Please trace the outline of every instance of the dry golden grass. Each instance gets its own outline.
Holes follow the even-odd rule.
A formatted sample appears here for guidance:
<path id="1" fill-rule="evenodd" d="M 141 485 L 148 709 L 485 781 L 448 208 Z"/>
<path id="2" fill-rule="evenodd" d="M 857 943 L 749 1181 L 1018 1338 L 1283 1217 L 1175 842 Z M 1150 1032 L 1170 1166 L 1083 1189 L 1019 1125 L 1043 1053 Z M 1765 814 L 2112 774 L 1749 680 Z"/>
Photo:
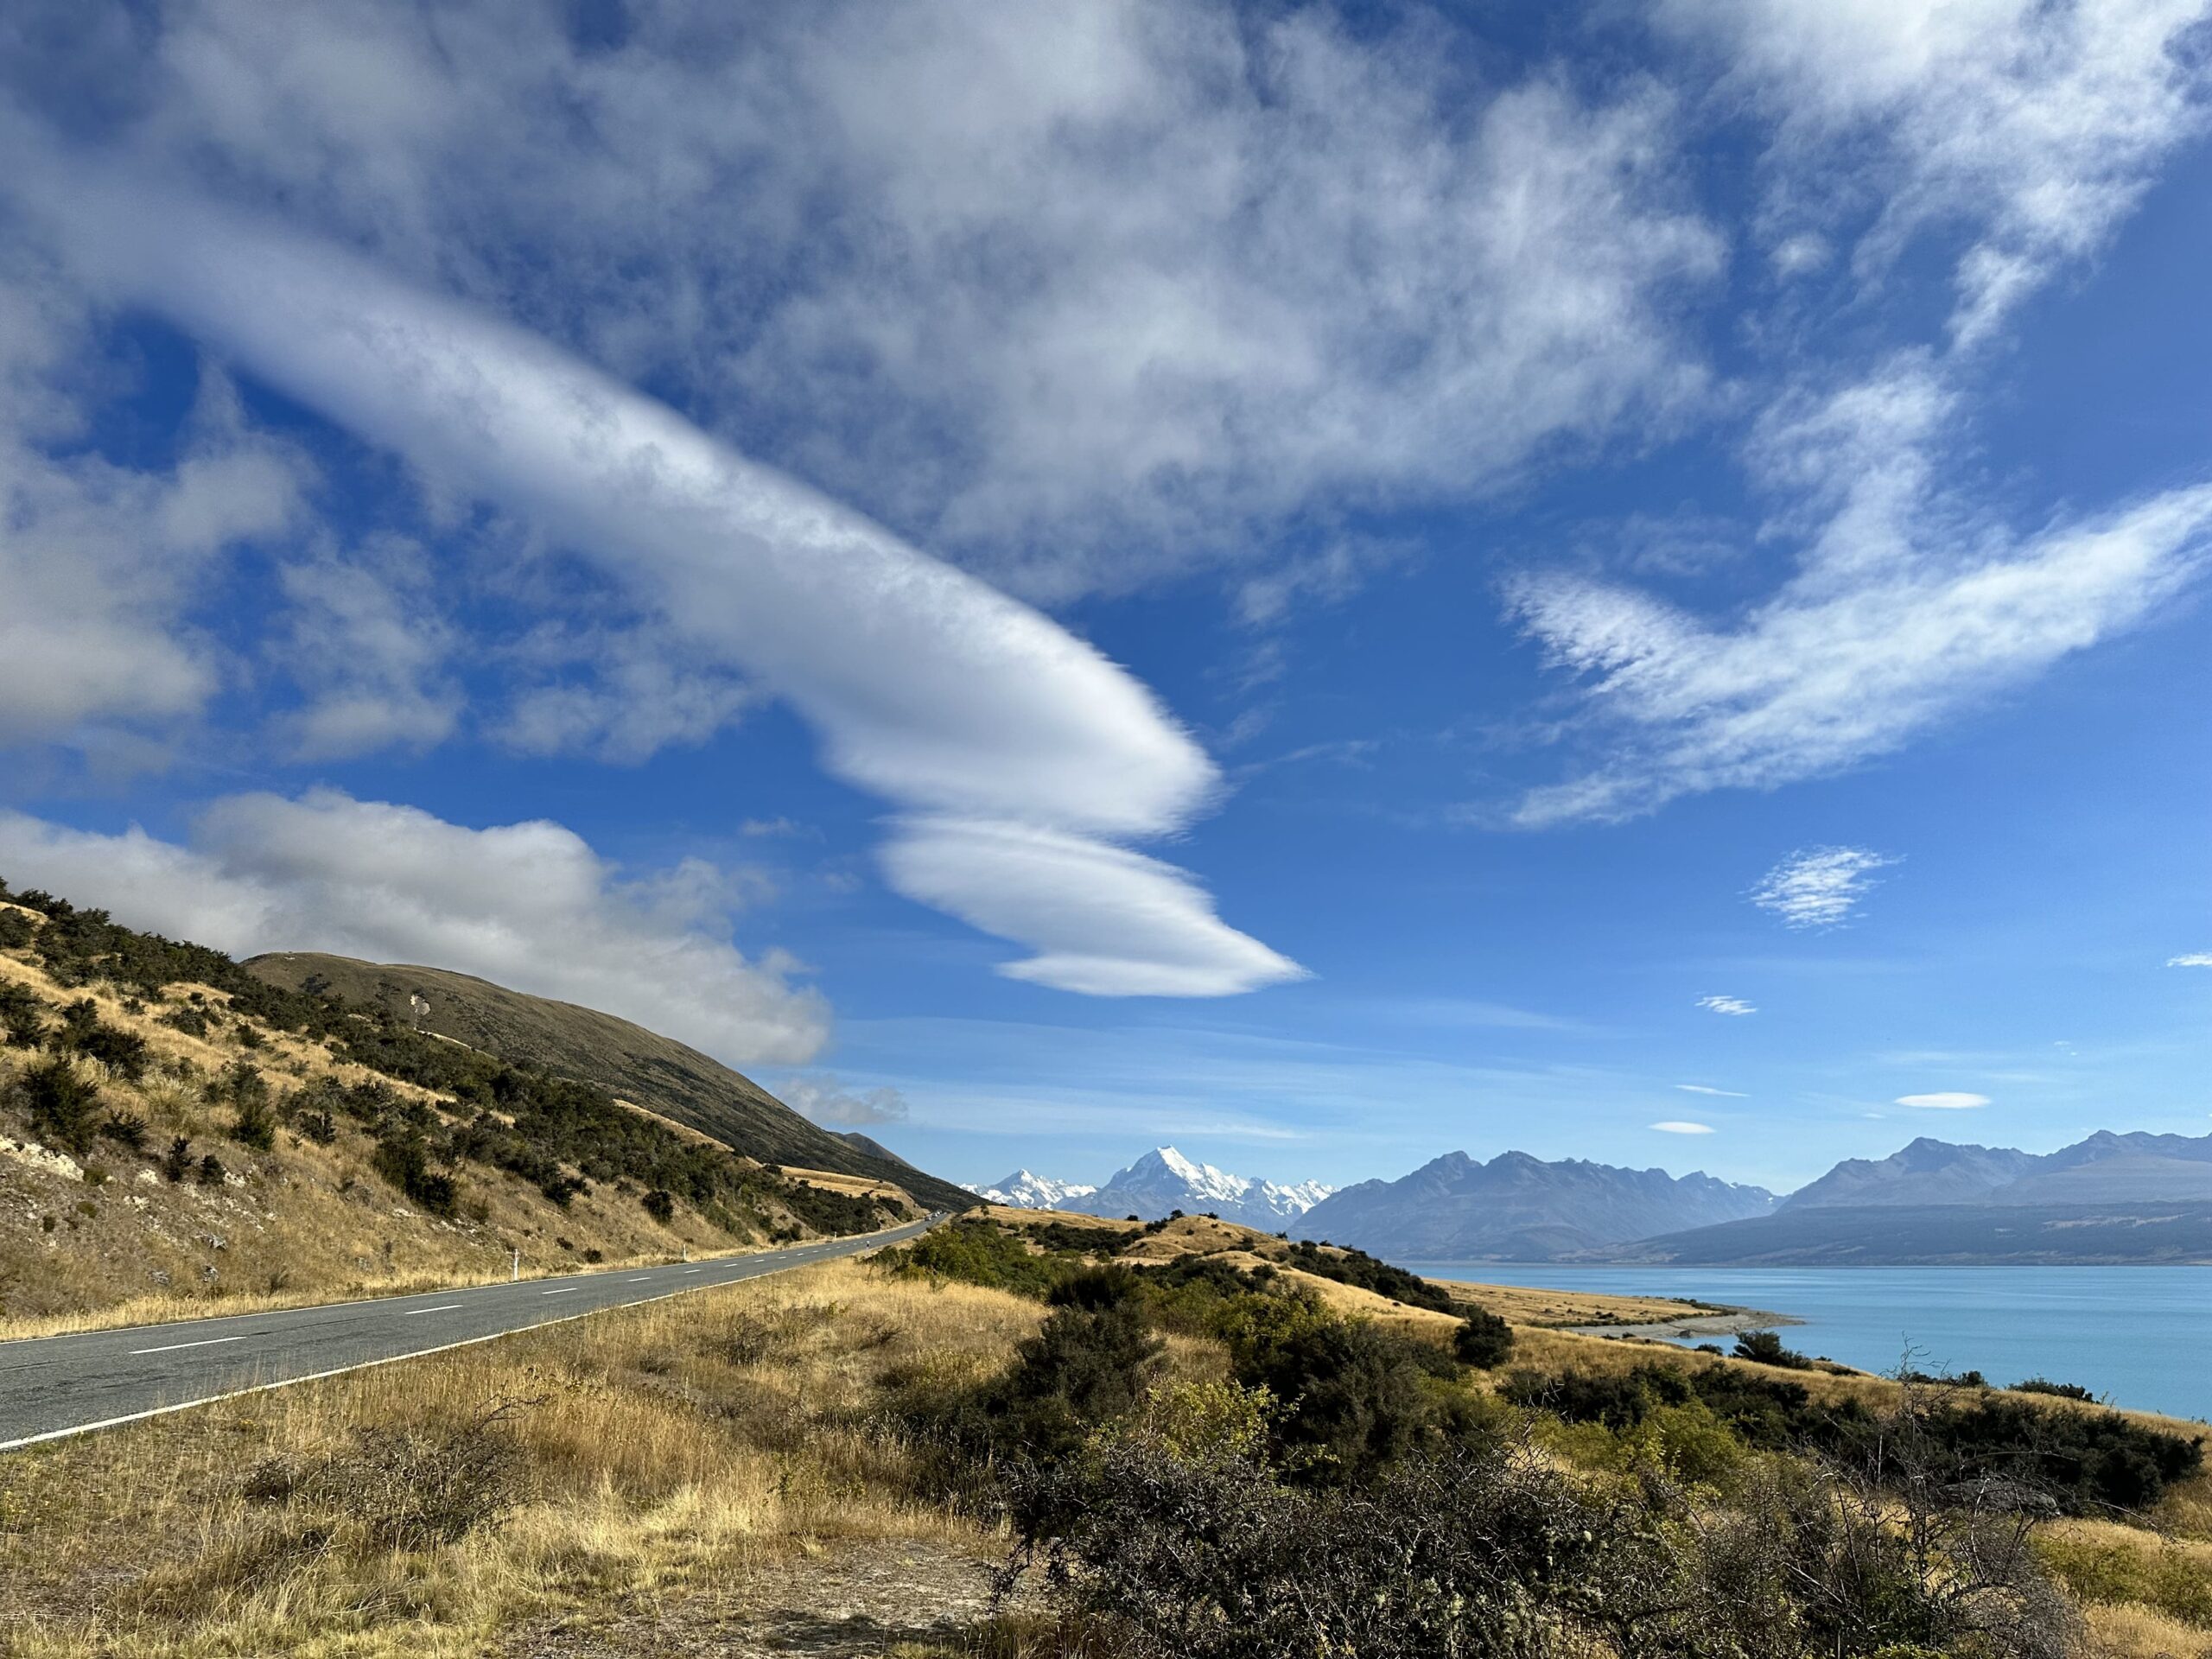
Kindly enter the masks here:
<path id="1" fill-rule="evenodd" d="M 2197 1630 L 2138 1605 L 2091 1605 L 2084 1610 L 2088 1639 L 2084 1659 L 2212 1659 L 2212 1632 Z"/>
<path id="2" fill-rule="evenodd" d="M 920 1494 L 916 1449 L 868 1407 L 887 1387 L 921 1379 L 961 1387 L 997 1370 L 1042 1310 L 999 1293 L 891 1278 L 850 1262 L 699 1294 L 455 1352 L 251 1398 L 0 1459 L 0 1621 L 13 1654 L 442 1654 L 477 1653 L 519 1621 L 642 1597 L 744 1599 L 750 1580 L 782 1560 L 840 1541 L 919 1539 L 974 1553 L 988 1543 L 971 1522 Z M 474 1483 L 467 1499 L 505 1490 L 512 1506 L 450 1537 L 404 1518 L 451 1467 Z M 1185 1353 L 1173 1363 L 1202 1372 L 1206 1357 Z M 395 1466 L 415 1497 L 394 1495 Z"/>
<path id="3" fill-rule="evenodd" d="M 888 1182 L 837 1173 L 785 1165 L 778 1166 L 789 1178 L 821 1189 L 854 1196 L 887 1198 L 903 1202 L 912 1207 L 912 1201 L 901 1189 Z"/>

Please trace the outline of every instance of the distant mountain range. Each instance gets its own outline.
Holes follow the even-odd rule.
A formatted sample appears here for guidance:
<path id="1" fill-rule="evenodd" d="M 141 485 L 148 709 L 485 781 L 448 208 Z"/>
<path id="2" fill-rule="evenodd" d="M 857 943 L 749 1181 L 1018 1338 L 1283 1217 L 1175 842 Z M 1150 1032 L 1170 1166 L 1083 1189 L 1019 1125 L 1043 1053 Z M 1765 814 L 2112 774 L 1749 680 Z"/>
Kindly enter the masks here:
<path id="1" fill-rule="evenodd" d="M 969 1185 L 966 1189 L 991 1204 L 1022 1209 L 1061 1209 L 1072 1200 L 1085 1198 L 1097 1191 L 1096 1185 L 1054 1180 L 1020 1168 L 995 1182 L 986 1185 Z"/>
<path id="2" fill-rule="evenodd" d="M 1178 1210 L 1188 1214 L 1208 1213 L 1265 1231 L 1277 1231 L 1329 1194 L 1331 1188 L 1315 1181 L 1289 1186 L 1235 1174 L 1188 1160 L 1171 1146 L 1151 1150 L 1098 1187 L 1049 1179 L 1022 1169 L 993 1185 L 968 1189 L 990 1202 L 1025 1208 L 1052 1208 L 1103 1217 L 1159 1219 Z"/>
<path id="3" fill-rule="evenodd" d="M 2212 1202 L 2212 1138 L 2102 1131 L 2049 1155 L 1949 1143 L 1923 1137 L 1882 1161 L 1849 1160 L 1785 1199 L 1783 1212 L 1817 1207 L 1855 1207 L 1961 1204 L 2009 1205 L 2120 1203 Z"/>
<path id="4" fill-rule="evenodd" d="M 1506 1152 L 1484 1162 L 1453 1151 L 1394 1181 L 1370 1180 L 1334 1192 L 1319 1183 L 1284 1185 L 1230 1174 L 1161 1147 L 1095 1189 L 1019 1171 L 992 1186 L 969 1189 L 995 1203 L 1116 1217 L 1212 1212 L 1259 1229 L 1353 1246 L 1397 1262 L 1562 1262 L 1749 1265 L 1871 1265 L 2212 1261 L 2212 1136 L 2101 1132 L 2047 1155 L 1921 1138 L 1885 1160 L 1848 1160 L 1786 1198 L 1696 1172 L 1684 1176 Z"/>
<path id="5" fill-rule="evenodd" d="M 1401 1261 L 1540 1261 L 1591 1248 L 1770 1212 L 1777 1202 L 1765 1189 L 1728 1183 L 1698 1172 L 1677 1179 L 1659 1169 L 1633 1171 L 1580 1160 L 1547 1162 L 1517 1151 L 1503 1153 L 1484 1164 L 1459 1151 L 1447 1154 L 1396 1181 L 1371 1180 L 1344 1188 L 1309 1209 L 1291 1229 L 1297 1236 L 1332 1241 Z"/>
<path id="6" fill-rule="evenodd" d="M 1726 1224 L 1676 1230 L 1592 1251 L 1589 1259 L 1704 1265 L 1865 1265 L 2181 1262 L 2212 1259 L 2212 1138 L 2101 1131 L 2056 1153 L 2039 1154 L 1919 1139 L 1886 1160 L 1849 1160 L 1783 1201 L 1773 1215 Z"/>

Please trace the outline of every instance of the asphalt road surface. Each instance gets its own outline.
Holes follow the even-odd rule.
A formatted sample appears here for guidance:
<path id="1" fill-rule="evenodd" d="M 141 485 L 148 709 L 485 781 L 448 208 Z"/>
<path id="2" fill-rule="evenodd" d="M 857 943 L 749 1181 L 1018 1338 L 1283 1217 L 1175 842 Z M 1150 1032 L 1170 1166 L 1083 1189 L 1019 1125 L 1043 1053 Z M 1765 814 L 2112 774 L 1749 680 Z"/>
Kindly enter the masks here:
<path id="1" fill-rule="evenodd" d="M 913 1237 L 934 1223 L 932 1217 L 876 1234 L 816 1242 L 775 1250 L 645 1268 L 621 1268 L 376 1300 L 0 1343 L 0 1451 L 128 1421 L 233 1395 L 452 1348 L 613 1307 L 629 1306 L 861 1253 Z"/>

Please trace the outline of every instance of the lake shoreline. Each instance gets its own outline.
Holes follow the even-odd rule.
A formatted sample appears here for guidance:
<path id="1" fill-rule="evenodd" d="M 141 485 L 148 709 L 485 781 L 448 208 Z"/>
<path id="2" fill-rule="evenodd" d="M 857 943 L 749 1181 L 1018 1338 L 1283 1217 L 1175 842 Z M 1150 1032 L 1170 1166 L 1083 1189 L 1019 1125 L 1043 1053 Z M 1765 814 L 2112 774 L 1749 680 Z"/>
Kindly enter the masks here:
<path id="1" fill-rule="evenodd" d="M 1701 1337 L 1733 1336 L 1756 1330 L 1773 1329 L 1805 1324 L 1804 1320 L 1792 1315 L 1751 1308 L 1700 1309 L 1671 1319 L 1637 1323 L 1604 1323 L 1560 1327 L 1573 1334 L 1679 1341 Z"/>

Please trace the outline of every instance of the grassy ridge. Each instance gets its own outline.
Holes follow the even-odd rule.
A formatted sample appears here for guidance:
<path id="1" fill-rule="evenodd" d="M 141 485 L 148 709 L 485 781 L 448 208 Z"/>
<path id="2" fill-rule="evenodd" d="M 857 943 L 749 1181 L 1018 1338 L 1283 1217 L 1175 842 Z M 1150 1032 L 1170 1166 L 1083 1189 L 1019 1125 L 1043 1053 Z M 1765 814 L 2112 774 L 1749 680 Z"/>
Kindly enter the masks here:
<path id="1" fill-rule="evenodd" d="M 483 1279 L 521 1251 L 527 1268 L 543 1272 L 825 1234 L 867 1232 L 916 1211 L 904 1192 L 842 1175 L 798 1179 L 626 1105 L 591 1084 L 418 1032 L 385 1012 L 270 985 L 217 953 L 136 931 L 48 894 L 28 892 L 0 904 L 0 1319 L 11 1336 L 106 1317 L 177 1317 L 245 1296 L 269 1303 Z"/>

